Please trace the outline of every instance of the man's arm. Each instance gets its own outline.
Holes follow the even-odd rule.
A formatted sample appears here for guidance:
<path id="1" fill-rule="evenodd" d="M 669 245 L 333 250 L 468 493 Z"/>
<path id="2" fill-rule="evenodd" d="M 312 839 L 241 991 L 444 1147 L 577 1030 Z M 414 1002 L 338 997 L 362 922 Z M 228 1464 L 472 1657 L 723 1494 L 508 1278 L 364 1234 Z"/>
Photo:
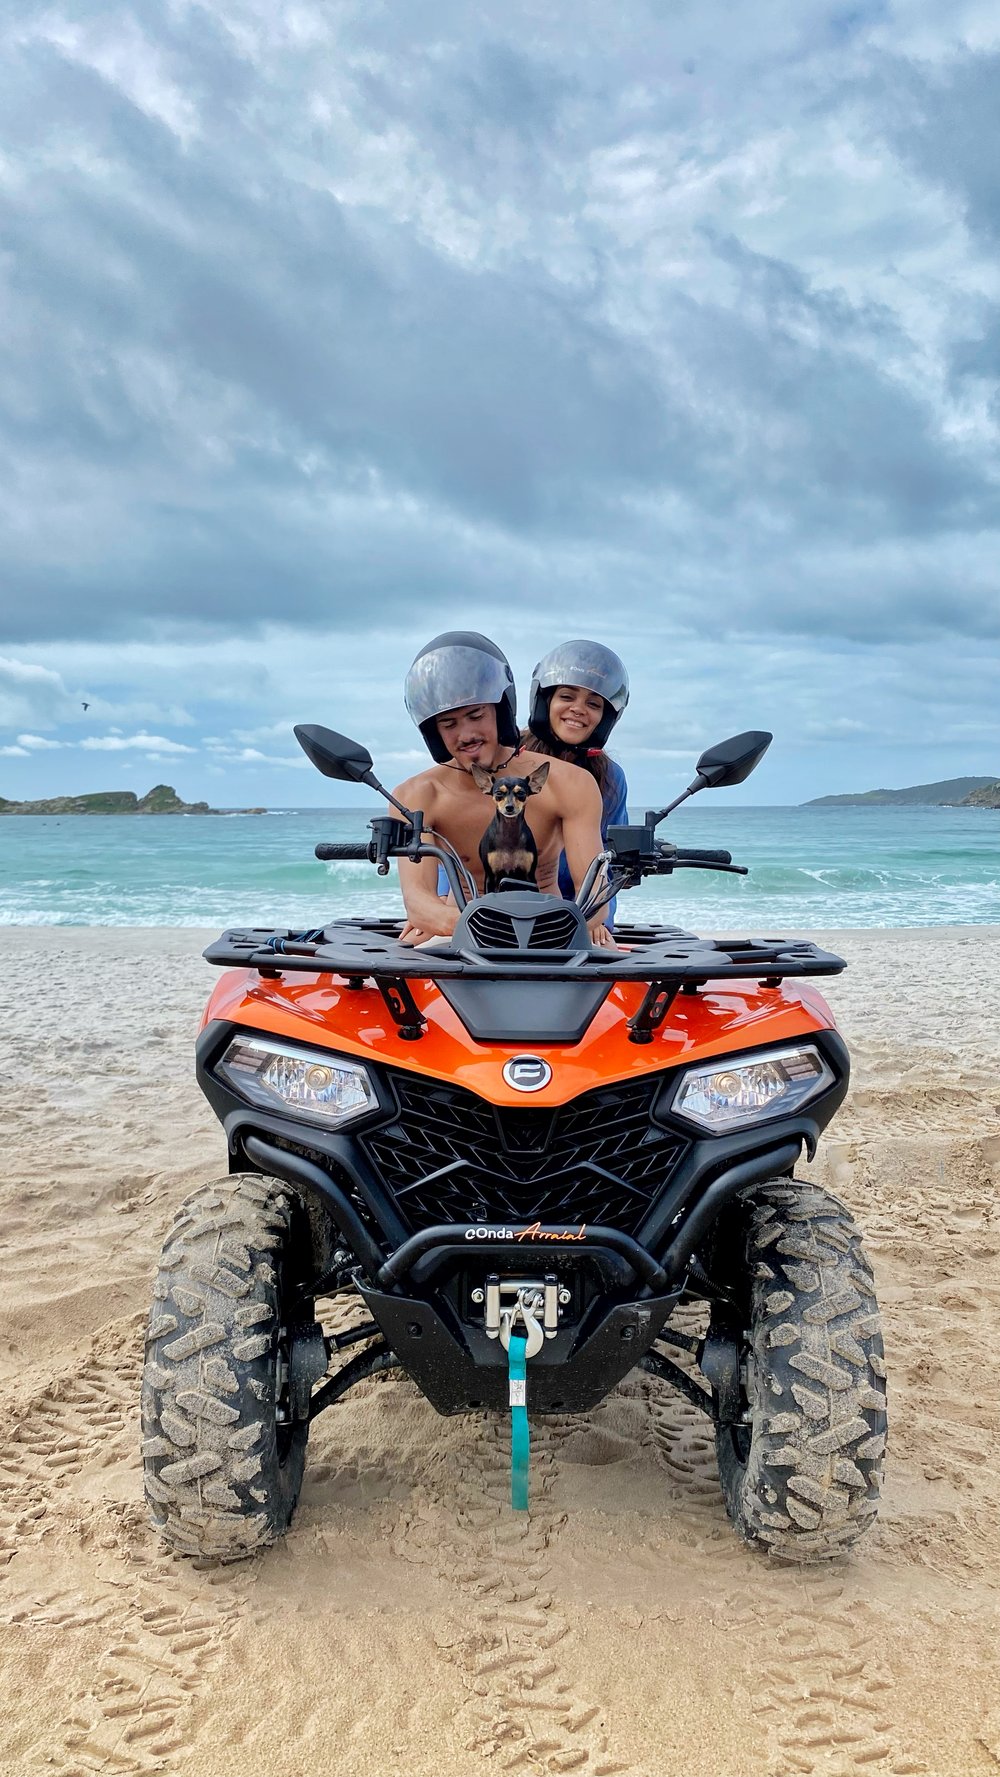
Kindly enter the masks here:
<path id="1" fill-rule="evenodd" d="M 407 917 L 402 936 L 403 942 L 418 943 L 430 937 L 452 934 L 459 915 L 455 902 L 447 900 L 438 893 L 438 861 L 430 857 L 417 862 L 399 857 L 398 862 L 400 885 Z M 420 773 L 396 788 L 392 793 L 404 807 L 422 810 L 431 826 L 435 821 L 435 789 L 428 773 Z M 423 837 L 429 840 L 433 837 L 425 827 Z"/>
<path id="2" fill-rule="evenodd" d="M 451 936 L 460 916 L 459 909 L 453 900 L 443 898 L 437 893 L 438 875 L 438 862 L 434 857 L 416 861 L 399 857 L 398 864 L 400 883 L 407 915 L 407 923 L 402 934 L 403 942 L 418 943 L 433 936 Z"/>
<path id="3" fill-rule="evenodd" d="M 563 848 L 577 894 L 592 861 L 604 848 L 601 827 L 603 802 L 596 782 L 590 774 L 577 767 L 570 766 L 564 779 L 560 773 L 559 795 L 561 814 Z M 605 923 L 606 913 L 602 909 L 588 925 L 592 942 L 602 944 L 613 943 Z"/>

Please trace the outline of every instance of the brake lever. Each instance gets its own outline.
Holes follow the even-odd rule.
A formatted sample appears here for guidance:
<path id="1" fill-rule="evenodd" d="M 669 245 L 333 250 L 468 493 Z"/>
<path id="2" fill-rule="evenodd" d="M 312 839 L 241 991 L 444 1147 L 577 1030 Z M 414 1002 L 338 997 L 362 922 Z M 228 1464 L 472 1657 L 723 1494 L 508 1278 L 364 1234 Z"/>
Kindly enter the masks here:
<path id="1" fill-rule="evenodd" d="M 709 863 L 690 860 L 679 859 L 672 861 L 667 861 L 657 870 L 657 874 L 671 874 L 674 870 L 687 868 L 746 875 L 749 873 L 749 868 L 740 866 Z"/>
<path id="2" fill-rule="evenodd" d="M 377 872 L 381 877 L 388 875 L 390 867 L 389 862 L 392 833 L 388 823 L 384 824 L 376 835 L 375 842 L 375 861 Z"/>

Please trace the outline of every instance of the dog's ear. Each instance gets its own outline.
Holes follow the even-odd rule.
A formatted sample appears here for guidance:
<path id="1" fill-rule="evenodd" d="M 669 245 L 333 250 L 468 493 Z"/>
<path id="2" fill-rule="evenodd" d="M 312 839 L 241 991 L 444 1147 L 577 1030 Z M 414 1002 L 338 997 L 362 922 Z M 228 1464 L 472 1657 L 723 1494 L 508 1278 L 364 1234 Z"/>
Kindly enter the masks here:
<path id="1" fill-rule="evenodd" d="M 550 768 L 549 761 L 541 765 L 528 777 L 527 782 L 530 794 L 535 794 L 543 788 L 549 774 Z"/>
<path id="2" fill-rule="evenodd" d="M 492 795 L 493 787 L 493 779 L 491 774 L 475 763 L 471 767 L 471 774 L 478 788 L 487 795 Z"/>

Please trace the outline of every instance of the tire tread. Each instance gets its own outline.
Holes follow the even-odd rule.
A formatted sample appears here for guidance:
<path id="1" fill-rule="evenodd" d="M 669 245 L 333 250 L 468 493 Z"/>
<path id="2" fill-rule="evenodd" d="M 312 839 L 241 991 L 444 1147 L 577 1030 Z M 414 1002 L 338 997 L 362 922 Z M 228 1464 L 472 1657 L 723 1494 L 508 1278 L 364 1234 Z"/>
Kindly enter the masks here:
<path id="1" fill-rule="evenodd" d="M 718 1441 L 720 1476 L 729 1514 L 746 1541 L 763 1545 L 777 1558 L 818 1561 L 841 1556 L 868 1530 L 877 1512 L 886 1424 L 885 1370 L 874 1283 L 858 1229 L 846 1207 L 819 1186 L 784 1179 L 761 1186 L 747 1206 L 745 1257 L 751 1278 L 751 1347 L 756 1380 L 751 1396 L 752 1422 L 749 1454 L 740 1461 L 729 1429 L 720 1427 Z"/>
<path id="2" fill-rule="evenodd" d="M 268 1378 L 277 1326 L 280 1256 L 292 1240 L 297 1201 L 287 1186 L 256 1174 L 237 1174 L 203 1186 L 180 1206 L 165 1240 L 149 1326 L 142 1392 L 143 1456 L 147 1499 L 155 1525 L 178 1553 L 229 1561 L 244 1558 L 272 1541 L 288 1527 L 301 1483 L 308 1424 L 296 1425 L 284 1463 L 278 1461 L 272 1388 Z"/>

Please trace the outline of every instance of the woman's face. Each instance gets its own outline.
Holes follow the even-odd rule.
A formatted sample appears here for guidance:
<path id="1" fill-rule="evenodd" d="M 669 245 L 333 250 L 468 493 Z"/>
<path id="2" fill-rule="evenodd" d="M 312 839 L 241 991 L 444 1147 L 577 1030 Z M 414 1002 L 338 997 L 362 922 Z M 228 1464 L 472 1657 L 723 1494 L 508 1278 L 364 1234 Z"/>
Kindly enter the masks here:
<path id="1" fill-rule="evenodd" d="M 549 705 L 549 724 L 555 737 L 565 745 L 578 746 L 585 744 L 596 728 L 604 713 L 604 700 L 600 695 L 583 687 L 560 685 L 553 690 Z"/>

